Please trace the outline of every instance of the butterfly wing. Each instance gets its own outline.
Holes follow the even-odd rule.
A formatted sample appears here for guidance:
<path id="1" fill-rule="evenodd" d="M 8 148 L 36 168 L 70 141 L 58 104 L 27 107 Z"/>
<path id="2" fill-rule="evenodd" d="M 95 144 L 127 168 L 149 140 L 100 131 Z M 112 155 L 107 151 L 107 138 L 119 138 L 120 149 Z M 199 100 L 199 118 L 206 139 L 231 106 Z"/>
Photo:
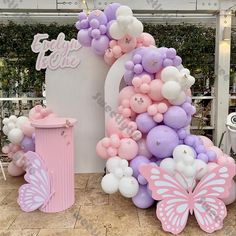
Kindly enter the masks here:
<path id="1" fill-rule="evenodd" d="M 23 211 L 30 212 L 35 210 L 46 205 L 50 198 L 51 189 L 50 186 L 50 180 L 49 175 L 44 165 L 42 160 L 38 154 L 33 152 L 29 152 L 25 154 L 26 158 L 26 169 L 25 180 L 29 183 L 24 185 L 19 189 L 19 192 L 18 203 Z"/>
<path id="2" fill-rule="evenodd" d="M 157 200 L 163 200 L 158 203 L 156 212 L 158 219 L 162 222 L 162 226 L 165 231 L 170 232 L 174 234 L 178 234 L 185 228 L 187 221 L 189 213 L 189 197 L 187 192 L 182 186 L 173 176 L 169 175 L 166 171 L 159 167 L 151 164 L 146 165 L 142 165 L 140 168 L 140 173 L 148 180 L 149 187 L 152 192 L 152 197 Z"/>
<path id="3" fill-rule="evenodd" d="M 235 172 L 235 165 L 231 166 L 221 166 L 215 169 L 201 180 L 195 189 L 193 193 L 193 203 L 194 213 L 197 220 L 201 228 L 206 232 L 211 233 L 222 228 L 223 226 L 223 221 L 227 214 L 227 210 L 224 203 L 218 198 L 224 198 L 228 196 L 231 183 L 233 177 Z"/>

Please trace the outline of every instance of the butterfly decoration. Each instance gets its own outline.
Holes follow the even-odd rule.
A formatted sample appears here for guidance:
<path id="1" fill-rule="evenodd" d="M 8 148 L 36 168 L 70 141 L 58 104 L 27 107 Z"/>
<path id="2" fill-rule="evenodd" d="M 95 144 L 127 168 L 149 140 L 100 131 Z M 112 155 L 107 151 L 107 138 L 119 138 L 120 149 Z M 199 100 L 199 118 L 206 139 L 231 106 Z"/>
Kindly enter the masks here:
<path id="1" fill-rule="evenodd" d="M 225 205 L 221 199 L 228 196 L 231 185 L 231 181 L 235 174 L 235 165 L 231 166 L 221 166 L 216 168 L 210 173 L 204 176 L 194 189 L 190 187 L 187 191 L 176 179 L 176 178 L 169 174 L 164 169 L 152 164 L 140 166 L 140 172 L 147 180 L 154 199 L 160 201 L 157 205 L 156 213 L 158 218 L 161 222 L 164 230 L 173 234 L 179 234 L 186 226 L 189 214 L 194 214 L 201 229 L 209 233 L 211 233 L 222 228 L 223 226 L 223 221 L 227 214 L 227 210 Z"/>
<path id="2" fill-rule="evenodd" d="M 27 212 L 31 212 L 37 209 L 42 209 L 47 206 L 49 201 L 53 195 L 51 188 L 50 176 L 40 156 L 36 153 L 30 151 L 25 154 L 26 160 L 26 173 L 24 177 L 28 183 L 20 187 L 19 192 L 18 200 L 17 201 L 23 211 Z"/>

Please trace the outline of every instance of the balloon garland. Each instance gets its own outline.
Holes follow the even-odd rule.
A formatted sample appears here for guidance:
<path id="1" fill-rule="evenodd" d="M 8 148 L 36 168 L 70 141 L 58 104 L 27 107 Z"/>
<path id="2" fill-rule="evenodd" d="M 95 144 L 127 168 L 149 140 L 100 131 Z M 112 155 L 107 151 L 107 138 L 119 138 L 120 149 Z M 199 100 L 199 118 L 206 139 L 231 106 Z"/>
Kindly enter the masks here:
<path id="1" fill-rule="evenodd" d="M 105 7 L 104 12 L 97 10 L 91 12 L 88 16 L 84 13 L 80 13 L 76 25 L 78 31 L 78 40 L 82 46 L 91 47 L 97 55 L 103 56 L 106 63 L 111 65 L 124 54 L 133 51 L 133 57 L 124 64 L 125 69 L 124 80 L 127 86 L 120 91 L 116 115 L 109 120 L 106 126 L 107 136 L 98 142 L 96 149 L 98 156 L 107 160 L 106 166 L 107 174 L 102 178 L 101 186 L 105 193 L 112 194 L 118 191 L 125 197 L 131 198 L 136 207 L 145 209 L 151 206 L 158 199 L 155 195 L 156 188 L 148 186 L 152 183 L 151 174 L 151 166 L 156 166 L 167 173 L 182 186 L 185 191 L 196 188 L 209 174 L 220 170 L 220 166 L 235 165 L 234 159 L 223 153 L 219 148 L 214 146 L 211 140 L 203 136 L 198 136 L 190 134 L 190 122 L 197 109 L 192 105 L 191 92 L 191 86 L 195 83 L 195 79 L 187 68 L 182 65 L 182 60 L 174 48 L 156 48 L 154 38 L 150 35 L 143 32 L 143 24 L 133 16 L 132 10 L 115 2 Z M 236 200 L 236 184 L 233 180 L 227 179 L 227 183 L 233 182 L 229 186 L 229 196 L 222 199 L 226 205 Z M 217 227 L 210 229 L 201 225 L 202 229 L 208 232 L 213 232 Z M 167 228 L 164 224 L 163 229 L 173 233 L 178 232 Z M 231 170 L 231 177 L 236 174 Z M 155 169 L 156 173 L 160 173 L 159 169 Z M 162 219 L 157 212 L 158 219 Z M 156 180 L 156 185 L 161 184 Z"/>

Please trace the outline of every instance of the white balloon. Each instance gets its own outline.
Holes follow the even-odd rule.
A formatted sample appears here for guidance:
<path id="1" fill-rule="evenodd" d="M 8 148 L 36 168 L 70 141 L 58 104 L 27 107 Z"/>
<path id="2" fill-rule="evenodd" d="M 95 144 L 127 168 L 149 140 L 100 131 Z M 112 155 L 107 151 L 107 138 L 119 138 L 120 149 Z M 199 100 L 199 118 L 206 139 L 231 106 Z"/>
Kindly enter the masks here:
<path id="1" fill-rule="evenodd" d="M 8 135 L 9 131 L 10 131 L 8 127 L 8 125 L 4 125 L 3 128 L 3 133 L 6 135 Z"/>
<path id="2" fill-rule="evenodd" d="M 135 179 L 137 178 L 131 177 L 123 177 L 120 181 L 119 186 L 119 190 L 122 196 L 123 196 L 127 198 L 131 198 L 135 196 L 136 195 L 137 195 L 139 189 L 139 185 L 137 180 Z"/>
<path id="3" fill-rule="evenodd" d="M 16 128 L 16 127 L 15 123 L 11 122 L 10 121 L 7 125 L 7 126 L 9 130 L 9 131 L 15 128 Z"/>
<path id="4" fill-rule="evenodd" d="M 9 118 L 9 120 L 15 123 L 17 119 L 18 118 L 14 115 L 11 115 Z"/>
<path id="5" fill-rule="evenodd" d="M 197 159 L 195 161 L 197 172 L 196 178 L 197 180 L 201 180 L 208 172 L 208 166 L 204 161 Z"/>
<path id="6" fill-rule="evenodd" d="M 23 116 L 19 117 L 18 117 L 16 122 L 16 126 L 19 128 L 21 128 L 24 124 L 28 122 L 29 120 L 27 117 Z"/>
<path id="7" fill-rule="evenodd" d="M 189 76 L 188 79 L 188 88 L 192 87 L 191 86 L 195 84 L 195 78 L 193 76 Z"/>
<path id="8" fill-rule="evenodd" d="M 183 75 L 190 75 L 190 70 L 186 68 L 184 68 L 179 72 Z"/>
<path id="9" fill-rule="evenodd" d="M 101 186 L 104 192 L 108 194 L 112 194 L 117 192 L 119 188 L 119 180 L 111 173 L 109 174 L 108 174 L 103 177 L 101 182 Z"/>
<path id="10" fill-rule="evenodd" d="M 117 19 L 118 17 L 119 16 L 133 16 L 133 13 L 130 7 L 126 6 L 121 6 L 117 9 L 116 13 Z"/>
<path id="11" fill-rule="evenodd" d="M 183 162 L 187 165 L 193 165 L 195 161 L 195 158 L 193 156 L 189 155 L 184 155 L 182 159 Z"/>
<path id="12" fill-rule="evenodd" d="M 3 122 L 4 126 L 5 125 L 9 123 L 9 118 L 4 118 L 2 122 Z"/>
<path id="13" fill-rule="evenodd" d="M 167 171 L 169 174 L 174 175 L 176 166 L 176 163 L 173 158 L 166 158 L 161 162 L 160 167 Z"/>
<path id="14" fill-rule="evenodd" d="M 123 28 L 125 29 L 129 26 L 128 25 L 132 24 L 132 23 L 134 19 L 134 17 L 130 16 L 119 16 L 117 19 L 118 25 Z"/>
<path id="15" fill-rule="evenodd" d="M 176 99 L 172 100 L 170 100 L 170 103 L 173 105 L 182 105 L 186 100 L 186 96 L 185 92 L 181 91 L 179 95 Z"/>
<path id="16" fill-rule="evenodd" d="M 181 87 L 179 83 L 175 81 L 169 81 L 165 83 L 164 84 L 162 87 L 162 94 L 165 98 L 169 100 L 173 100 L 177 98 L 178 98 L 179 94 L 180 96 L 181 91 Z"/>
<path id="17" fill-rule="evenodd" d="M 121 27 L 120 28 L 117 22 L 114 22 L 110 27 L 109 32 L 112 38 L 119 40 L 119 39 L 123 38 L 124 34 L 124 32 Z"/>
<path id="18" fill-rule="evenodd" d="M 8 138 L 11 143 L 16 144 L 20 144 L 24 137 L 24 135 L 22 131 L 18 128 L 15 128 L 11 130 L 8 134 Z"/>
<path id="19" fill-rule="evenodd" d="M 186 164 L 185 166 L 184 162 L 180 161 L 176 163 L 176 170 L 180 173 L 182 174 L 185 168 L 186 168 Z"/>
<path id="20" fill-rule="evenodd" d="M 131 177 L 133 174 L 133 169 L 130 167 L 128 167 L 124 169 L 124 175 L 128 177 Z"/>
<path id="21" fill-rule="evenodd" d="M 186 178 L 193 178 L 194 180 L 196 173 L 196 167 L 194 166 L 188 165 L 190 166 L 187 166 L 184 168 L 183 173 Z"/>
<path id="22" fill-rule="evenodd" d="M 189 155 L 193 157 L 195 156 L 194 153 L 193 149 L 190 147 L 186 145 L 178 145 L 174 150 L 173 152 L 173 156 L 174 160 L 178 162 L 183 160 L 183 158 L 185 155 L 189 156 Z"/>
<path id="23" fill-rule="evenodd" d="M 182 64 L 176 67 L 176 68 L 180 71 L 185 68 L 184 67 Z"/>
<path id="24" fill-rule="evenodd" d="M 110 158 L 109 158 L 106 164 L 106 169 L 107 167 L 108 172 L 113 173 L 114 173 L 115 170 L 118 166 L 119 168 L 119 166 L 121 162 L 121 158 L 117 156 L 114 157 Z"/>
<path id="25" fill-rule="evenodd" d="M 122 168 L 118 167 L 117 167 L 114 172 L 115 177 L 118 177 L 116 178 L 121 179 L 122 178 L 124 174 Z"/>
<path id="26" fill-rule="evenodd" d="M 128 161 L 124 159 L 121 159 L 120 165 L 123 170 L 124 171 L 128 166 Z"/>
<path id="27" fill-rule="evenodd" d="M 167 66 L 169 67 L 164 68 L 161 73 L 161 78 L 163 82 L 174 81 L 179 82 L 179 81 L 181 77 L 181 75 L 179 71 L 176 67 L 172 66 Z"/>
<path id="28" fill-rule="evenodd" d="M 127 30 L 127 33 L 132 36 L 135 37 L 136 37 L 140 36 L 143 32 L 144 27 L 143 26 L 142 22 L 138 20 L 135 18 L 133 18 L 133 20 L 132 24 L 130 24 Z"/>

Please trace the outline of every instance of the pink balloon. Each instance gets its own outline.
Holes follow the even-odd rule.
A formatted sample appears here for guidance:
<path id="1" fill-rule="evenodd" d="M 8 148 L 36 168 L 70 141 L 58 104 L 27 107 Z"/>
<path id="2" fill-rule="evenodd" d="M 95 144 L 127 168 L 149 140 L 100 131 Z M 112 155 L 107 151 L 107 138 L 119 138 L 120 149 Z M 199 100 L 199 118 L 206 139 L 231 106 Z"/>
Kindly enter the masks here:
<path id="1" fill-rule="evenodd" d="M 135 112 L 141 114 L 139 113 L 143 113 L 146 112 L 148 108 L 152 103 L 151 99 L 146 95 L 140 94 L 136 94 L 130 99 L 130 103 L 131 109 Z"/>
<path id="2" fill-rule="evenodd" d="M 208 163 L 208 173 L 212 172 L 213 170 L 219 166 L 219 165 L 213 162 L 209 162 L 211 163 Z"/>
<path id="3" fill-rule="evenodd" d="M 135 91 L 133 86 L 128 86 L 124 88 L 120 91 L 118 98 L 119 103 L 120 105 L 122 101 L 126 99 L 129 100 L 130 100 L 133 95 L 135 95 Z"/>
<path id="4" fill-rule="evenodd" d="M 145 33 L 142 33 L 140 37 L 138 37 L 138 40 L 137 38 L 139 44 L 141 44 L 143 46 L 148 47 L 152 45 L 155 46 L 155 40 L 153 36 L 151 34 L 147 33 L 143 32 Z"/>
<path id="5" fill-rule="evenodd" d="M 140 156 L 144 156 L 148 158 L 149 160 L 152 156 L 152 155 L 148 150 L 146 144 L 146 140 L 143 138 L 137 142 L 138 144 L 138 155 Z"/>
<path id="6" fill-rule="evenodd" d="M 7 154 L 8 154 L 10 150 L 9 148 L 10 147 L 6 145 L 6 147 L 5 145 L 2 149 L 2 153 Z"/>
<path id="7" fill-rule="evenodd" d="M 235 162 L 233 158 L 225 154 L 222 155 L 218 157 L 217 158 L 217 163 L 220 165 L 231 165 L 235 164 Z"/>
<path id="8" fill-rule="evenodd" d="M 102 140 L 101 140 L 97 143 L 96 147 L 96 151 L 97 155 L 103 159 L 108 159 L 110 157 L 107 152 L 107 150 L 102 144 Z"/>
<path id="9" fill-rule="evenodd" d="M 213 142 L 208 138 L 204 136 L 198 136 L 202 141 L 205 147 L 208 148 L 214 146 Z"/>
<path id="10" fill-rule="evenodd" d="M 21 150 L 21 147 L 19 145 L 13 144 L 12 148 L 11 146 L 11 150 L 14 154 L 15 153 Z"/>
<path id="11" fill-rule="evenodd" d="M 24 135 L 31 138 L 34 132 L 35 132 L 35 128 L 33 127 L 32 126 L 30 122 L 26 122 L 21 128 L 23 133 L 24 133 Z"/>
<path id="12" fill-rule="evenodd" d="M 111 66 L 112 64 L 113 66 L 113 64 L 116 60 L 116 59 L 113 54 L 114 53 L 106 52 L 104 56 L 104 59 L 107 64 Z M 108 48 L 107 52 L 109 50 Z"/>
<path id="13" fill-rule="evenodd" d="M 138 152 L 138 145 L 133 139 L 127 138 L 125 138 L 121 140 L 121 144 L 118 150 L 118 153 L 119 157 L 127 160 L 131 160 L 137 156 Z"/>
<path id="14" fill-rule="evenodd" d="M 17 167 L 12 161 L 8 166 L 8 171 L 9 175 L 10 175 L 14 177 L 20 176 L 26 172 L 20 167 Z"/>
<path id="15" fill-rule="evenodd" d="M 128 35 L 126 35 L 126 36 L 119 40 L 118 39 L 118 43 L 117 41 L 118 45 L 122 48 L 121 49 L 124 53 L 132 51 L 134 48 L 135 50 L 136 44 L 137 46 L 137 41 L 135 37 L 132 37 Z"/>
<path id="16" fill-rule="evenodd" d="M 150 92 L 148 94 L 151 99 L 158 102 L 163 100 L 165 98 L 162 95 L 161 91 L 162 89 L 163 84 L 162 80 L 154 79 L 156 80 L 152 80 L 150 84 Z"/>
<path id="17" fill-rule="evenodd" d="M 226 205 L 232 204 L 236 199 L 236 182 L 233 180 L 232 179 L 231 188 L 229 190 L 229 194 L 227 198 L 222 199 L 222 200 L 225 204 Z"/>

